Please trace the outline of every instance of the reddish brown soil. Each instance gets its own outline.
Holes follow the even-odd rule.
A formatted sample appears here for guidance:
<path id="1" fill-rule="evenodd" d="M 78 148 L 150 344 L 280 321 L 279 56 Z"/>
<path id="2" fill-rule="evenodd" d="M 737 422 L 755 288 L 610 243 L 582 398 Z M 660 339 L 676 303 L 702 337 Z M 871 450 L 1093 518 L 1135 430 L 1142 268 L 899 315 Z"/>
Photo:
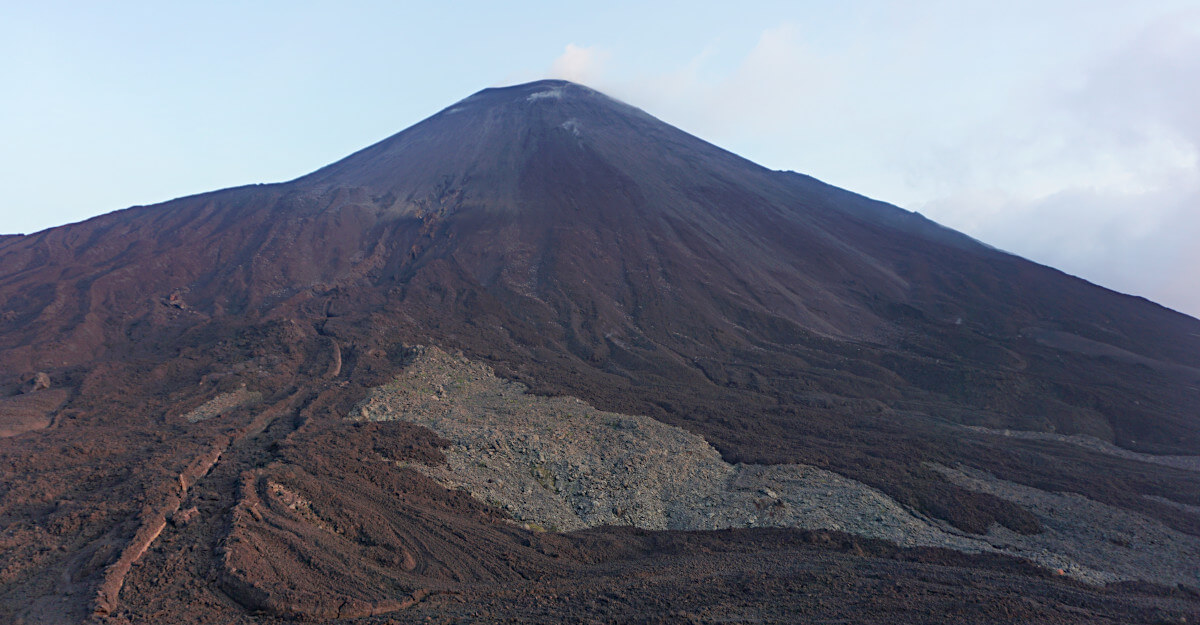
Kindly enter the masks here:
<path id="1" fill-rule="evenodd" d="M 24 432 L 41 429 L 49 426 L 53 416 L 69 398 L 71 393 L 66 389 L 48 389 L 32 393 L 6 397 L 0 397 L 0 437 L 14 436 Z"/>
<path id="2" fill-rule="evenodd" d="M 1184 532 L 1200 535 L 1200 518 L 1145 494 L 1200 506 L 1200 480 L 1195 473 L 1115 458 L 1063 444 L 977 435 L 956 424 L 1089 434 L 1144 453 L 1200 454 L 1200 321 L 982 246 L 909 213 L 792 174 L 767 171 L 592 92 L 555 82 L 488 91 L 354 156 L 292 183 L 231 189 L 117 213 L 30 236 L 0 238 L 0 392 L 6 429 L 48 426 L 0 439 L 0 622 L 251 622 L 389 612 L 363 622 L 425 619 L 660 622 L 823 619 L 944 621 L 1146 622 L 1196 613 L 1192 591 L 1133 587 L 1088 589 L 1006 560 L 908 551 L 798 531 L 659 535 L 610 529 L 565 536 L 520 532 L 472 500 L 378 458 L 436 457 L 437 440 L 411 427 L 347 425 L 341 418 L 366 390 L 401 369 L 408 344 L 435 344 L 463 351 L 543 393 L 571 393 L 607 410 L 648 415 L 706 436 L 730 461 L 813 463 L 877 487 L 903 502 L 975 533 L 997 522 L 1020 532 L 1039 532 L 1036 519 L 1014 503 L 954 487 L 925 463 L 966 464 L 1010 480 L 1142 511 Z M 262 403 L 193 424 L 183 416 L 212 398 L 243 387 L 263 395 Z M 21 382 L 37 370 L 49 373 L 53 388 L 18 397 Z M 527 96 L 557 87 L 562 98 Z"/>

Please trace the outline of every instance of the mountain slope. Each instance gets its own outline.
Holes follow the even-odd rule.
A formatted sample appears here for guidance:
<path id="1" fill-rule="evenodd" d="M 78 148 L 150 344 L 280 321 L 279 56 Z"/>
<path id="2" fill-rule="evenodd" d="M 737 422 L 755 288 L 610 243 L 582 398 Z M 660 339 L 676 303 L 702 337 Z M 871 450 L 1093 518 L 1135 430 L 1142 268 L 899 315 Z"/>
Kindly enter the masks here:
<path id="1" fill-rule="evenodd" d="M 388 499 L 374 490 L 417 493 L 426 529 L 370 540 L 395 545 L 454 530 L 485 548 L 473 563 L 448 539 L 429 549 L 444 566 L 388 578 L 406 593 L 435 578 L 499 582 L 533 574 L 575 575 L 546 560 L 545 550 L 588 550 L 566 539 L 546 535 L 532 551 L 507 552 L 518 533 L 482 504 L 451 496 L 420 476 L 360 468 L 317 450 L 437 458 L 437 442 L 416 429 L 344 431 L 349 408 L 406 366 L 411 344 L 456 349 L 543 394 L 576 396 L 606 411 L 646 415 L 701 435 L 730 462 L 816 465 L 878 489 L 902 504 L 969 533 L 1043 531 L 1039 517 L 1015 501 L 953 481 L 937 467 L 962 467 L 1044 490 L 1069 492 L 1144 515 L 1186 536 L 1200 536 L 1200 480 L 1194 472 L 1107 454 L 1060 439 L 1016 440 L 982 428 L 1083 435 L 1139 453 L 1200 455 L 1200 321 L 995 250 L 916 215 L 795 174 L 767 170 L 585 87 L 556 80 L 481 92 L 390 138 L 295 181 L 224 190 L 119 212 L 29 236 L 0 238 L 0 381 L 12 396 L 0 398 L 0 430 L 28 432 L 0 440 L 5 480 L 0 518 L 13 535 L 6 562 L 4 606 L 34 595 L 47 606 L 67 595 L 62 614 L 114 613 L 129 566 L 165 531 L 224 559 L 225 591 L 241 605 L 286 612 L 274 590 L 238 585 L 230 540 L 262 541 L 264 558 L 294 551 L 313 554 L 331 579 L 348 548 L 313 530 L 277 534 L 291 522 L 255 513 L 281 494 L 346 483 L 348 509 Z M 40 403 L 37 416 L 11 408 L 23 383 L 40 370 L 70 399 Z M 203 578 L 211 563 L 198 556 L 178 556 L 182 579 Z M 200 520 L 169 524 L 194 505 Z M 368 612 L 380 599 L 356 598 Z M 164 599 L 135 593 L 146 606 Z M 384 525 L 401 523 L 378 509 Z"/>

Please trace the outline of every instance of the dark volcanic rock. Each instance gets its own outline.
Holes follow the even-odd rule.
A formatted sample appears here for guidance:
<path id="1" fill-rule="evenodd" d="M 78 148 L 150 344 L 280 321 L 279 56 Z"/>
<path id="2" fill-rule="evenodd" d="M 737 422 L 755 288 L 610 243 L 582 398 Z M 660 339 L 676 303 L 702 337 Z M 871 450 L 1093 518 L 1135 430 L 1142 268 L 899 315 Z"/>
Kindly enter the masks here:
<path id="1" fill-rule="evenodd" d="M 388 139 L 293 182 L 228 189 L 120 212 L 31 235 L 0 239 L 0 383 L 13 395 L 28 370 L 54 376 L 58 403 L 28 408 L 0 441 L 0 619 L 71 623 L 99 610 L 113 619 L 253 622 L 248 609 L 306 618 L 328 618 L 478 597 L 498 619 L 518 614 L 498 607 L 516 580 L 545 580 L 526 595 L 546 604 L 530 621 L 592 617 L 670 621 L 672 595 L 703 618 L 737 620 L 732 599 L 769 588 L 772 605 L 844 619 L 836 599 L 825 609 L 803 598 L 835 596 L 853 566 L 917 584 L 878 596 L 928 619 L 921 610 L 966 610 L 963 620 L 1095 621 L 1097 614 L 1183 613 L 1196 603 L 1141 590 L 1063 591 L 1062 581 L 988 558 L 947 556 L 936 574 L 910 552 L 887 552 L 900 563 L 879 564 L 870 551 L 797 546 L 797 555 L 822 550 L 828 570 L 813 572 L 779 564 L 775 536 L 757 533 L 709 538 L 593 530 L 582 536 L 534 535 L 509 525 L 498 512 L 393 464 L 398 459 L 436 457 L 436 441 L 419 428 L 349 430 L 343 419 L 364 394 L 405 367 L 415 343 L 457 349 L 540 393 L 576 395 L 604 411 L 649 416 L 704 436 L 730 462 L 812 464 L 877 488 L 908 507 L 967 532 L 1040 532 L 1038 518 L 1012 500 L 960 486 L 935 467 L 958 467 L 1044 490 L 1072 493 L 1151 517 L 1185 534 L 1200 535 L 1200 480 L 1195 472 L 1121 458 L 1069 443 L 991 435 L 965 426 L 1089 436 L 1136 453 L 1200 455 L 1200 321 L 982 245 L 919 216 L 794 173 L 769 171 L 585 87 L 555 80 L 481 92 Z M 995 612 L 948 605 L 933 579 L 966 580 L 965 570 L 987 571 L 974 598 L 1023 595 L 1035 603 L 998 600 Z M 186 418 L 231 392 L 256 397 L 203 419 Z M 723 606 L 707 606 L 689 588 L 701 579 L 717 588 Z M 604 580 L 588 608 L 577 601 L 583 579 Z M 715 580 L 695 574 L 697 564 L 735 567 Z M 611 581 L 632 571 L 645 583 Z"/>

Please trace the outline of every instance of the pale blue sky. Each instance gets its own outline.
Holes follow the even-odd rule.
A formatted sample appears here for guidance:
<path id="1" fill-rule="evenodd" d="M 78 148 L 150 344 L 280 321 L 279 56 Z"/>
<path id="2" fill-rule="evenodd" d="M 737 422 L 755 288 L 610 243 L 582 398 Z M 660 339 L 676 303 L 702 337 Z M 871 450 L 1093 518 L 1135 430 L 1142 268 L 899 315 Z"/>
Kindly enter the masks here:
<path id="1" fill-rule="evenodd" d="M 673 124 L 772 168 L 802 171 L 837 185 L 904 206 L 996 245 L 1121 291 L 1141 294 L 1193 315 L 1200 310 L 1200 119 L 1200 1 L 817 2 L 499 3 L 289 2 L 0 2 L 0 232 L 30 232 L 126 207 L 235 185 L 291 179 L 392 134 L 481 88 L 553 76 L 577 80 L 632 103 Z"/>

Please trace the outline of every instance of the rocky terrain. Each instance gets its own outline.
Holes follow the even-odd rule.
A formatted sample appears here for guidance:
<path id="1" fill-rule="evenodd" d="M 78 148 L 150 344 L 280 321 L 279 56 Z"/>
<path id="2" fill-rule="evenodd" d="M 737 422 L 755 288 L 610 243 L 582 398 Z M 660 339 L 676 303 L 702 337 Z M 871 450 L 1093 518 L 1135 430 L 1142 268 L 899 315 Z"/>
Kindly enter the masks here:
<path id="1" fill-rule="evenodd" d="M 1161 455 L 1141 453 L 1122 448 L 1100 439 L 1085 435 L 1065 435 L 1049 432 L 1012 430 L 1008 429 L 998 430 L 973 426 L 963 426 L 974 431 L 1027 440 L 1062 442 L 1115 457 L 1200 472 L 1200 455 Z"/>
<path id="2" fill-rule="evenodd" d="M 1196 543 L 1200 533 L 1200 321 L 996 250 L 909 212 L 793 173 L 767 170 L 586 87 L 556 80 L 478 92 L 409 129 L 295 181 L 229 189 L 128 209 L 37 234 L 0 237 L 0 623 L 546 622 L 919 622 L 1162 623 L 1200 620 Z"/>
<path id="3" fill-rule="evenodd" d="M 428 428 L 451 443 L 443 451 L 445 462 L 431 465 L 403 462 L 451 489 L 466 490 L 479 500 L 508 513 L 526 528 L 541 531 L 571 531 L 602 526 L 628 526 L 657 530 L 706 530 L 759 527 L 786 527 L 835 530 L 909 547 L 938 547 L 974 553 L 991 552 L 1018 556 L 1086 582 L 1148 581 L 1166 585 L 1191 584 L 1200 578 L 1200 538 L 1170 529 L 1157 520 L 1068 493 L 1054 493 L 1002 481 L 982 472 L 935 467 L 954 483 L 1016 503 L 1033 513 L 1045 531 L 1027 536 L 997 526 L 984 536 L 974 536 L 909 509 L 876 489 L 827 471 L 801 464 L 763 465 L 726 463 L 703 438 L 646 417 L 603 412 L 573 397 L 533 397 L 522 384 L 500 380 L 488 366 L 433 348 L 419 348 L 413 361 L 395 381 L 373 389 L 351 417 L 371 421 L 401 420 Z"/>

